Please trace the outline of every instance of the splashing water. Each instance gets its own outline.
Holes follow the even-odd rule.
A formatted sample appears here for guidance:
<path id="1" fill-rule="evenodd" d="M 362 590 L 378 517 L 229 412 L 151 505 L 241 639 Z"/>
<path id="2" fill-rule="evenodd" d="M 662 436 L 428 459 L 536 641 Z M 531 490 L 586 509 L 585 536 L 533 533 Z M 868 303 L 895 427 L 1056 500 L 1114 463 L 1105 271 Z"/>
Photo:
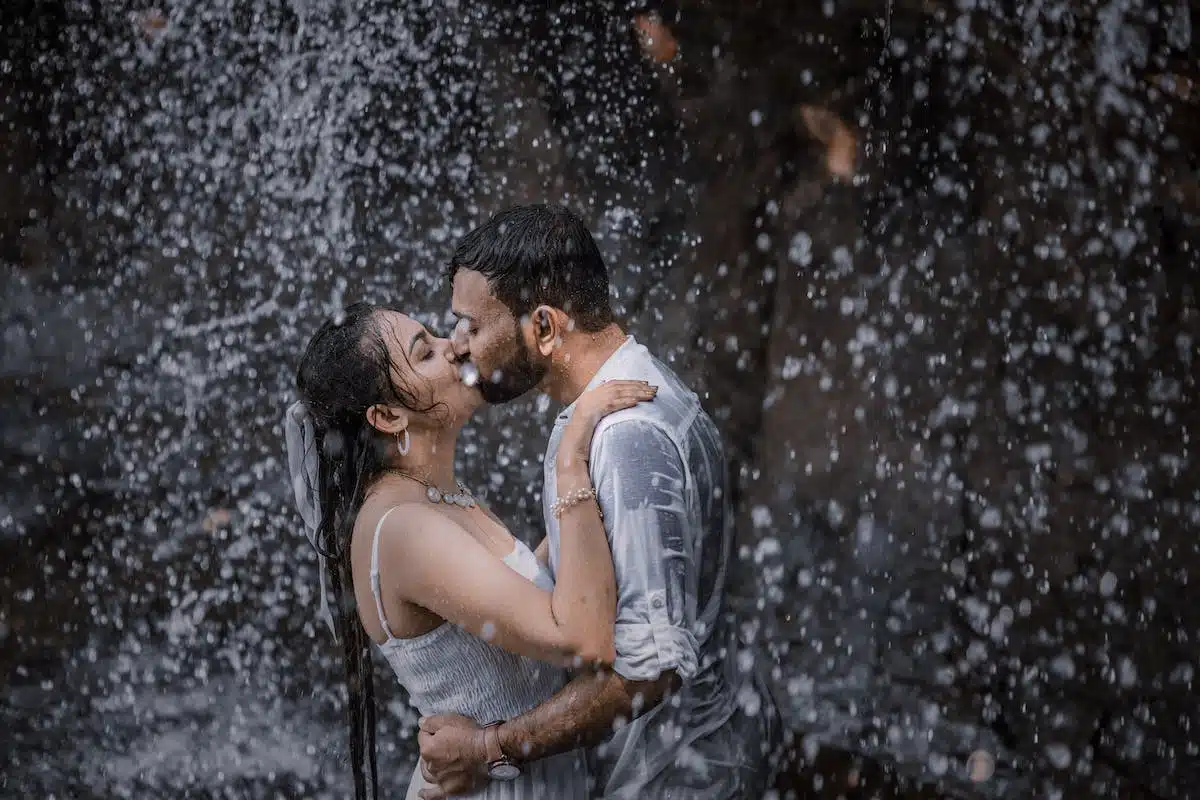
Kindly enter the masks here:
<path id="1" fill-rule="evenodd" d="M 462 365 L 459 369 L 460 373 L 460 379 L 465 385 L 473 387 L 477 385 L 480 377 L 479 369 L 474 364 L 467 362 Z"/>
<path id="2" fill-rule="evenodd" d="M 632 330 L 692 382 L 723 427 L 739 478 L 741 569 L 734 586 L 745 639 L 769 649 L 800 752 L 814 761 L 830 745 L 885 762 L 942 790 L 1018 797 L 1153 771 L 1138 784 L 1174 797 L 1191 782 L 1195 614 L 1186 604 L 1200 518 L 1187 410 L 1195 405 L 1195 251 L 1177 208 L 1191 183 L 1166 177 L 1186 142 L 1145 72 L 1170 70 L 1164 48 L 1194 52 L 1187 4 L 1159 12 L 1133 0 L 1096 4 L 1028 3 L 1016 19 L 989 3 L 927 4 L 922 16 L 859 20 L 833 1 L 755 23 L 708 3 L 675 21 L 656 17 L 648 60 L 617 4 L 421 4 L 204 0 L 161 5 L 63 3 L 54 58 L 7 63 L 57 69 L 46 122 L 67 144 L 49 176 L 58 205 L 24 224 L 21 266 L 5 267 L 0 380 L 16 401 L 0 423 L 1 465 L 14 480 L 0 488 L 0 541 L 15 555 L 0 620 L 5 666 L 0 718 L 13 735 L 0 788 L 25 796 L 128 797 L 171 795 L 344 797 L 345 749 L 338 654 L 315 617 L 315 560 L 290 505 L 280 426 L 300 348 L 324 318 L 356 298 L 398 302 L 435 330 L 450 324 L 443 267 L 456 239 L 490 212 L 518 200 L 567 200 L 589 219 L 611 267 L 615 306 Z M 486 412 L 460 445 L 464 476 L 528 542 L 540 538 L 540 450 L 555 411 L 544 398 Z M 398 689 L 382 679 L 381 772 L 408 780 L 416 718 Z M 1187 86 L 1183 73 L 1154 86 Z"/>

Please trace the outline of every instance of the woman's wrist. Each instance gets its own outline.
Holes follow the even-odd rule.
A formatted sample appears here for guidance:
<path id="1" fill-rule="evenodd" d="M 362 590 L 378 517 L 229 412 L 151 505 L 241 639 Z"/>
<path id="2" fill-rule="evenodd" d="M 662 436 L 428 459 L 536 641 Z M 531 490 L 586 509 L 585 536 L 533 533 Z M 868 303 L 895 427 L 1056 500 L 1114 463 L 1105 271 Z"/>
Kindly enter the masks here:
<path id="1" fill-rule="evenodd" d="M 552 516 L 557 519 L 561 519 L 564 514 L 584 502 L 597 500 L 597 491 L 590 486 L 560 493 L 552 503 L 550 509 Z"/>
<path id="2" fill-rule="evenodd" d="M 590 483 L 590 473 L 587 459 L 573 449 L 566 449 L 559 452 L 556 462 L 556 470 L 560 487 L 568 479 L 582 479 Z M 573 486 L 569 488 L 582 488 Z"/>

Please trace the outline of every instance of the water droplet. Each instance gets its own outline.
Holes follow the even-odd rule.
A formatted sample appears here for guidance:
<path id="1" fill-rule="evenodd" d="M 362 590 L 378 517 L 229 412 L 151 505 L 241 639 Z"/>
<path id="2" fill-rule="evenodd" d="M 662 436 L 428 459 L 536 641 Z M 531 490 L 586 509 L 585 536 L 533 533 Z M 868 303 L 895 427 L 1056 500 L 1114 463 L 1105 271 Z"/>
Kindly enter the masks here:
<path id="1" fill-rule="evenodd" d="M 971 753 L 967 760 L 967 772 L 969 780 L 976 783 L 981 783 L 991 778 L 995 771 L 995 759 L 989 752 L 982 750 L 976 750 Z"/>
<path id="2" fill-rule="evenodd" d="M 472 362 L 467 362 L 460 366 L 459 371 L 460 379 L 465 385 L 473 387 L 477 385 L 480 377 L 478 368 Z"/>

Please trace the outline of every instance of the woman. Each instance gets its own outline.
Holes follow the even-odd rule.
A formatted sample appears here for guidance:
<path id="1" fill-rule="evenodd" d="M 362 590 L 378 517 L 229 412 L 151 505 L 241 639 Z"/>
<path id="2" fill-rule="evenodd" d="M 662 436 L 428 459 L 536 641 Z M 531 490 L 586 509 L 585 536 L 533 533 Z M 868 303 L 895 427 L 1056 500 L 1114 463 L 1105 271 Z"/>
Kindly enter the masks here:
<path id="1" fill-rule="evenodd" d="M 604 415 L 653 398 L 655 389 L 640 381 L 609 382 L 580 398 L 561 450 L 557 484 L 564 490 L 555 509 L 562 521 L 561 556 L 556 583 L 540 560 L 457 482 L 452 469 L 456 440 L 463 424 L 483 400 L 477 390 L 463 383 L 449 341 L 432 335 L 420 323 L 395 310 L 359 302 L 322 326 L 306 348 L 296 379 L 302 401 L 288 411 L 288 450 L 298 502 L 324 561 L 323 572 L 337 601 L 336 633 L 343 650 L 349 693 L 352 768 L 357 798 L 366 798 L 368 781 L 378 797 L 375 751 L 375 712 L 369 644 L 380 648 L 421 714 L 460 713 L 485 724 L 514 717 L 545 700 L 565 683 L 565 666 L 612 663 L 616 599 L 612 559 L 586 464 L 594 426 Z M 579 752 L 527 764 L 515 781 L 490 781 L 477 795 L 490 798 L 585 797 L 587 772 Z M 411 798 L 425 785 L 418 769 L 408 787 Z"/>

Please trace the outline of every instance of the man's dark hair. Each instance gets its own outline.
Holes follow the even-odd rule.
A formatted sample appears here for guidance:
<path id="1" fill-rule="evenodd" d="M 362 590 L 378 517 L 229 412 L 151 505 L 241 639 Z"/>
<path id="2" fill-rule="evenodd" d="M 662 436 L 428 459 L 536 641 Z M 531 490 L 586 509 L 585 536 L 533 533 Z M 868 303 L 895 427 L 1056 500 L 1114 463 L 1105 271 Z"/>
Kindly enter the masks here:
<path id="1" fill-rule="evenodd" d="M 608 290 L 608 273 L 599 249 L 583 221 L 565 207 L 542 204 L 518 206 L 502 211 L 466 235 L 457 246 L 449 265 L 448 276 L 451 281 L 460 269 L 477 271 L 485 277 L 494 295 L 506 305 L 518 319 L 542 304 L 564 309 L 580 329 L 593 333 L 613 322 Z"/>

